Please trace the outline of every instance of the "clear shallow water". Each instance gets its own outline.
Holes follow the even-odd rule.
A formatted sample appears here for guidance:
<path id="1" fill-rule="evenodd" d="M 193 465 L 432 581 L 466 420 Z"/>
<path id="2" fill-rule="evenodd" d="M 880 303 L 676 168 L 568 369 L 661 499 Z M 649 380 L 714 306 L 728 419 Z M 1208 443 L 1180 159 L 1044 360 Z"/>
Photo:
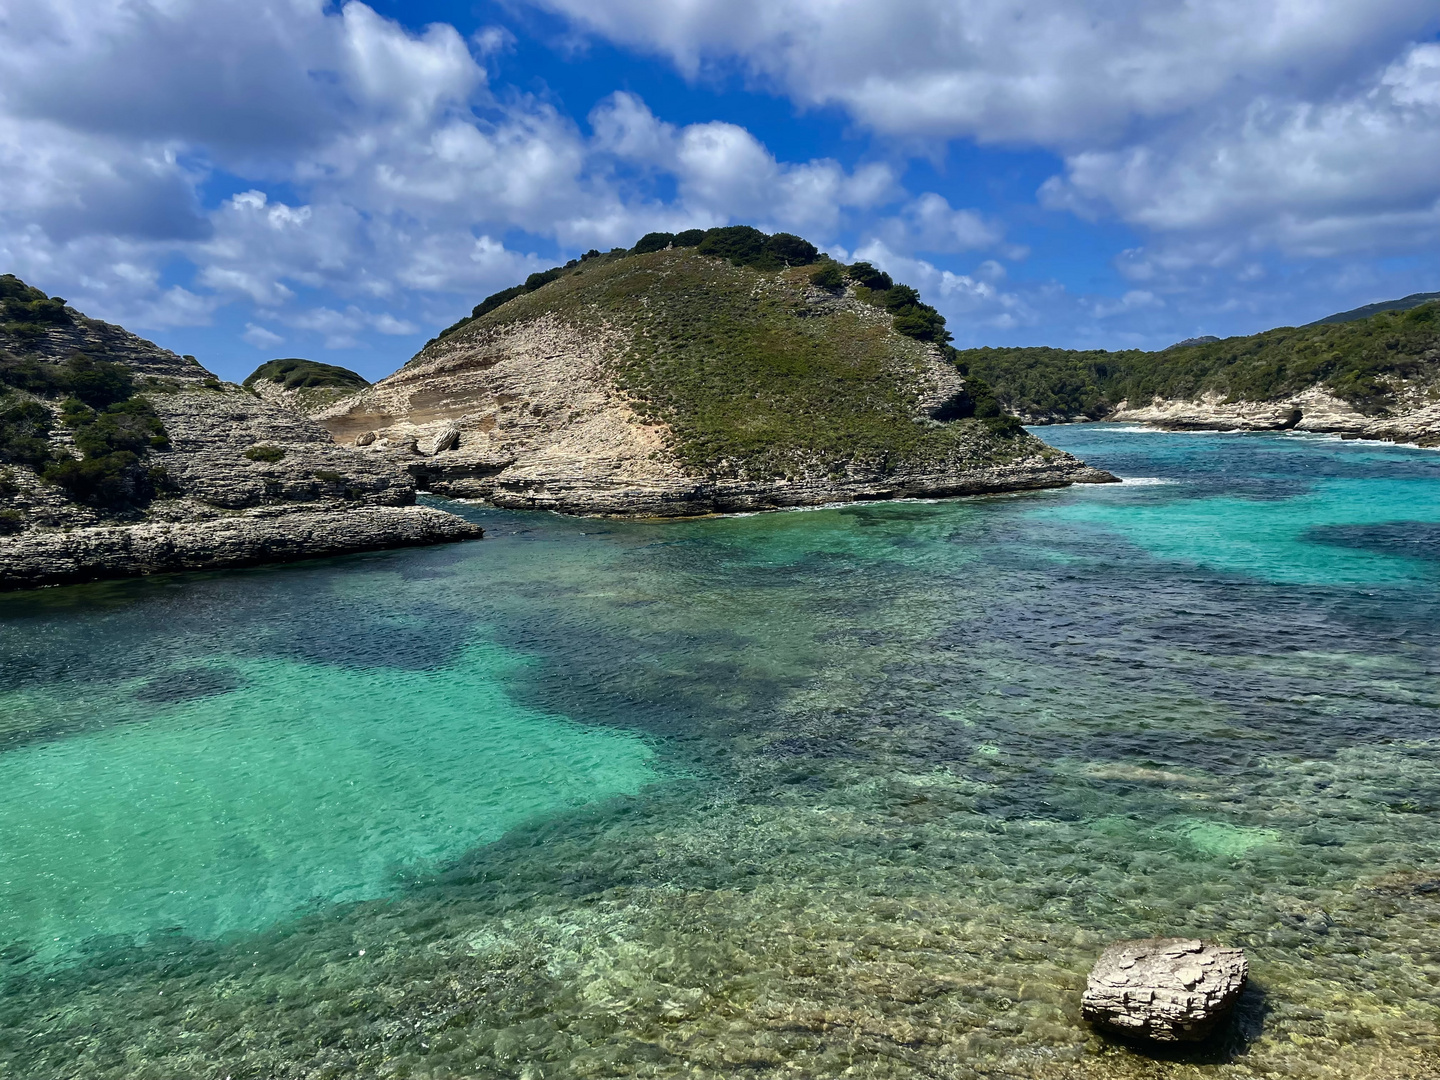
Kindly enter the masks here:
<path id="1" fill-rule="evenodd" d="M 0 1076 L 943 1076 L 1440 1076 L 1440 758 L 1435 721 L 1440 701 L 1440 453 L 1297 437 L 1157 434 L 1081 425 L 1042 434 L 1136 483 L 994 499 L 892 504 L 678 523 L 610 523 L 467 509 L 491 531 L 484 543 L 245 572 L 93 586 L 0 601 Z M 1250 950 L 1256 985 L 1228 1042 L 1187 1058 L 1157 1061 L 1098 1041 L 1077 1018 L 1083 974 L 1108 938 L 1162 932 L 1210 935 Z"/>

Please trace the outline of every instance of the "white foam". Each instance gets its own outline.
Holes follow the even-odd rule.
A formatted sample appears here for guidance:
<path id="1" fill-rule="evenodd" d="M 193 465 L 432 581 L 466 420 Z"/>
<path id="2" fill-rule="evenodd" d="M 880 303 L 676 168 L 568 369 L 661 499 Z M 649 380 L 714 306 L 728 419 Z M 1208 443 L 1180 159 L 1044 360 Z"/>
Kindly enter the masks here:
<path id="1" fill-rule="evenodd" d="M 1122 485 L 1136 487 L 1173 485 L 1181 482 L 1172 478 L 1158 477 L 1121 477 Z"/>

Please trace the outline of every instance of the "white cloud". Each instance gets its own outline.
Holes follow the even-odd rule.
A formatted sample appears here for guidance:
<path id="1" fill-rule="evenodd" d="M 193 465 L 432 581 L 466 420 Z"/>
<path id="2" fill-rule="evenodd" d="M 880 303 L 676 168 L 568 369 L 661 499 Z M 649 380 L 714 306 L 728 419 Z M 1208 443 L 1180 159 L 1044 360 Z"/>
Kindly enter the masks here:
<path id="1" fill-rule="evenodd" d="M 646 230 L 751 220 L 775 228 L 833 230 L 846 209 L 869 207 L 898 193 L 893 170 L 879 163 L 848 171 L 832 160 L 782 163 L 744 128 L 722 122 L 675 128 L 660 121 L 632 94 L 615 94 L 592 114 L 593 138 L 548 103 L 523 94 L 492 95 L 483 69 L 455 28 L 439 23 L 414 34 L 357 1 L 335 10 L 322 0 L 72 0 L 6 9 L 0 0 L 0 167 L 7 198 L 0 204 L 0 251 L 11 268 L 52 287 L 78 282 L 90 309 L 144 327 L 192 325 L 225 304 L 248 306 L 343 349 L 370 333 L 398 336 L 418 333 L 415 323 L 392 311 L 364 317 L 371 309 L 413 304 L 415 292 L 484 295 L 550 263 L 506 246 L 497 238 L 519 232 L 552 239 L 572 251 L 631 243 Z M 514 47 L 508 30 L 489 26 L 473 38 L 477 55 L 486 56 Z M 194 264 L 193 288 L 173 290 L 161 270 L 178 258 Z M 201 205 L 200 185 L 216 186 L 242 178 L 214 210 Z M 264 189 L 277 184 L 292 195 L 275 198 Z M 679 194 L 657 197 L 656 180 Z"/>
<path id="2" fill-rule="evenodd" d="M 1328 87 L 1386 59 L 1395 42 L 1435 27 L 1438 13 L 1428 0 L 1251 0 L 1218 0 L 1201 4 L 1183 0 L 848 0 L 555 0 L 531 0 L 614 40 L 666 55 L 685 73 L 698 76 L 708 67 L 736 64 L 806 105 L 840 104 L 867 126 L 890 135 L 974 136 L 987 141 L 1072 145 L 1122 135 L 1139 118 L 1177 116 L 1207 102 L 1244 99 L 1273 86 L 1304 94 Z"/>
<path id="3" fill-rule="evenodd" d="M 924 194 L 904 206 L 899 214 L 875 226 L 889 247 L 899 250 L 949 253 L 993 247 L 1003 239 L 1004 229 L 975 210 L 952 208 L 944 197 L 932 192 Z"/>
<path id="4" fill-rule="evenodd" d="M 1160 233 L 1245 229 L 1250 248 L 1275 247 L 1297 253 L 1324 256 L 1343 252 L 1390 251 L 1431 244 L 1440 236 L 1440 44 L 1417 45 L 1351 92 L 1320 104 L 1257 98 L 1235 114 L 1214 118 L 1201 130 L 1178 129 L 1150 142 L 1113 151 L 1088 151 L 1068 158 L 1066 176 L 1048 181 L 1041 194 L 1052 205 L 1087 212 L 1102 208 Z"/>
<path id="5" fill-rule="evenodd" d="M 946 317 L 948 328 L 962 346 L 975 340 L 977 328 L 1008 330 L 1038 321 L 1038 314 L 1019 292 L 1002 290 L 998 284 L 1005 276 L 1003 267 L 993 260 L 983 261 L 973 274 L 960 274 L 938 268 L 931 262 L 895 252 L 882 239 L 871 239 L 853 253 L 853 259 L 867 261 L 891 274 L 894 279 L 913 286 Z"/>
<path id="6" fill-rule="evenodd" d="M 1210 0 L 891 0 L 679 0 L 659 6 L 646 0 L 530 0 L 608 38 L 659 53 L 694 78 L 735 67 L 805 106 L 839 106 L 872 131 L 920 146 L 936 137 L 1045 148 L 1065 156 L 1066 172 L 1041 191 L 1047 206 L 1095 216 L 1111 214 L 1156 233 L 1210 229 L 1302 256 L 1382 253 L 1434 243 L 1440 236 L 1440 45 L 1434 44 L 1440 13 L 1433 0 Z M 885 234 L 892 246 L 917 250 L 916 230 L 897 220 Z M 962 223 L 954 250 L 985 245 L 965 241 L 986 223 Z"/>
<path id="7" fill-rule="evenodd" d="M 248 323 L 244 332 L 241 336 L 246 341 L 261 350 L 270 350 L 284 341 L 282 336 L 273 332 L 262 326 L 252 323 Z"/>

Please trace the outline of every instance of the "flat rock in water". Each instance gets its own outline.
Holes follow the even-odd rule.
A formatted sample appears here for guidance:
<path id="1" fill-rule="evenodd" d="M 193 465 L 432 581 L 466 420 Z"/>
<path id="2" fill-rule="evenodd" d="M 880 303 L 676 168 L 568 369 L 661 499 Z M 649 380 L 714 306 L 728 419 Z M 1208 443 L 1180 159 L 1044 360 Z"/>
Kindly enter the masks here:
<path id="1" fill-rule="evenodd" d="M 1162 1042 L 1182 1042 L 1203 1040 L 1230 1011 L 1243 989 L 1249 968 L 1243 950 L 1210 945 L 1193 938 L 1155 938 L 1115 943 L 1105 950 L 1090 973 L 1082 1004 L 1083 1015 L 1089 1021 L 1127 1037 Z"/>

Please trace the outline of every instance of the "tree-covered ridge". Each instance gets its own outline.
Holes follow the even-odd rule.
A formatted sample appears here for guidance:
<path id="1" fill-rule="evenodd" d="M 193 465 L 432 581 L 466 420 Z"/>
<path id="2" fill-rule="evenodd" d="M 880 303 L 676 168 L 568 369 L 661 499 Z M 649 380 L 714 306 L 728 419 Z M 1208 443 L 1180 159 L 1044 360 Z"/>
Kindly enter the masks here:
<path id="1" fill-rule="evenodd" d="M 1431 301 L 1405 311 L 1387 311 L 1360 320 L 1279 328 L 1259 334 L 1152 352 L 1079 351 L 1044 348 L 982 348 L 958 352 L 958 360 L 990 384 L 1004 407 L 1028 417 L 1051 418 L 1104 416 L 1124 400 L 1136 407 L 1157 398 L 1193 400 L 1212 392 L 1230 401 L 1271 401 L 1289 397 L 1319 385 L 1368 415 L 1383 415 L 1397 405 L 1407 383 L 1440 381 L 1440 303 Z"/>
<path id="2" fill-rule="evenodd" d="M 540 289 L 517 296 L 474 320 L 465 335 L 480 335 L 549 316 L 620 338 L 609 373 L 643 418 L 666 425 L 673 451 L 689 467 L 701 473 L 762 478 L 844 472 L 851 465 L 880 469 L 976 460 L 999 461 L 1037 448 L 988 393 L 970 386 L 932 420 L 918 414 L 921 386 L 953 353 L 940 342 L 901 335 L 883 300 L 896 286 L 887 279 L 856 287 L 851 296 L 824 295 L 811 282 L 815 261 L 777 270 L 740 258 L 721 258 L 673 243 L 646 253 L 587 260 Z M 914 293 L 900 298 L 913 305 Z"/>
<path id="3" fill-rule="evenodd" d="M 369 386 L 369 382 L 357 373 L 342 367 L 300 358 L 284 358 L 269 361 L 259 367 L 246 378 L 242 385 L 248 389 L 258 381 L 268 381 L 286 391 L 296 391 L 310 389 L 335 389 L 347 391 L 357 391 Z"/>
<path id="4" fill-rule="evenodd" d="M 442 331 L 432 342 L 446 337 L 504 305 L 590 264 L 594 265 L 670 249 L 694 248 L 699 254 L 726 261 L 733 265 L 767 272 L 821 264 L 808 278 L 813 285 L 833 291 L 842 290 L 848 280 L 855 284 L 857 297 L 892 313 L 896 330 L 909 337 L 944 344 L 953 338 L 945 328 L 945 320 L 934 307 L 924 303 L 915 289 L 893 282 L 890 276 L 863 261 L 847 267 L 820 253 L 815 246 L 803 238 L 787 233 L 767 234 L 750 226 L 740 225 L 701 230 L 696 228 L 679 233 L 653 232 L 642 237 L 632 249 L 616 248 L 606 254 L 593 250 L 563 266 L 530 275 L 524 283 L 495 293 L 476 305 L 471 314 Z"/>

